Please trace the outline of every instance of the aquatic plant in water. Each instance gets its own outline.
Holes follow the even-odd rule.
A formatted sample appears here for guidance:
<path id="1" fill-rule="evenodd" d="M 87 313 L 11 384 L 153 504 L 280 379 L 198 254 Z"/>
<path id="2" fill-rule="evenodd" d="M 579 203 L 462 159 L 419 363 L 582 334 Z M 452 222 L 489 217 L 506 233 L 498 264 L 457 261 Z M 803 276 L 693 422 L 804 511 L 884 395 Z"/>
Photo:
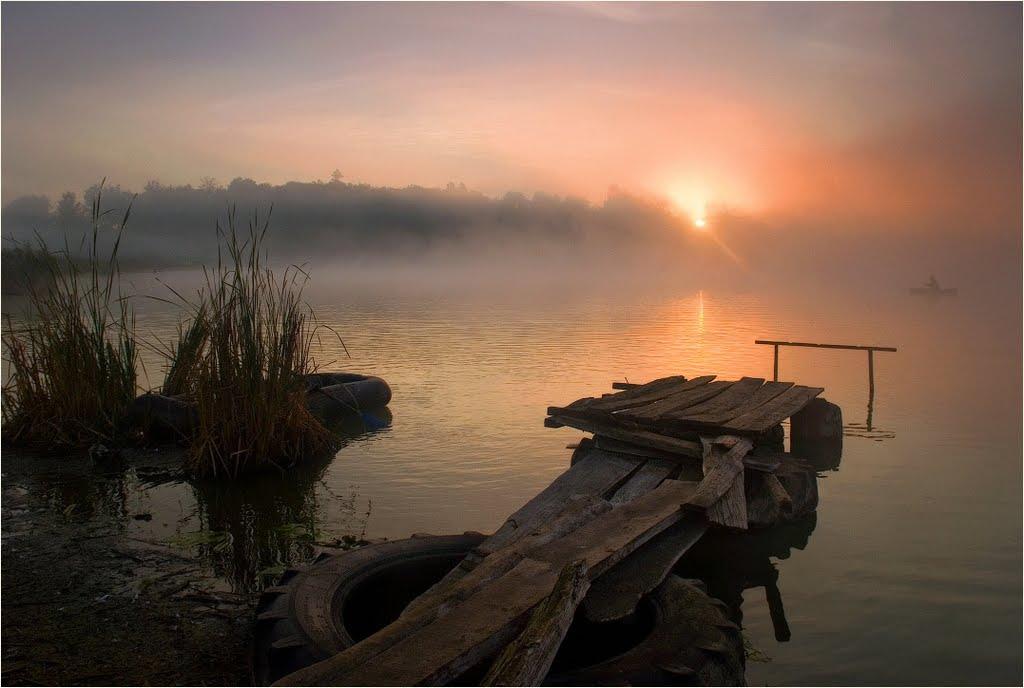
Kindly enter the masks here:
<path id="1" fill-rule="evenodd" d="M 27 285 L 29 313 L 25 321 L 16 326 L 8 319 L 3 342 L 8 371 L 3 388 L 3 421 L 5 438 L 13 443 L 47 449 L 85 447 L 97 441 L 114 439 L 126 430 L 126 411 L 136 392 L 137 348 L 134 313 L 121 288 L 117 251 L 131 212 L 130 203 L 117 227 L 109 256 L 100 257 L 100 224 L 109 211 L 101 211 L 102 183 L 91 206 L 91 241 L 84 261 L 76 260 L 66 243 L 63 251 L 51 252 L 40 238 L 38 250 L 45 278 Z"/>
<path id="2" fill-rule="evenodd" d="M 263 245 L 269 225 L 269 214 L 262 222 L 256 214 L 242 237 L 237 229 L 235 209 L 229 210 L 226 227 L 216 224 L 220 247 L 216 268 L 205 270 L 205 282 L 194 300 L 185 300 L 189 317 L 181 326 L 177 343 L 170 349 L 164 393 L 185 395 L 196 407 L 197 414 L 187 466 L 196 476 L 233 477 L 261 468 L 290 466 L 307 455 L 327 449 L 332 436 L 306 407 L 306 375 L 316 370 L 310 351 L 318 329 L 313 312 L 301 297 L 307 274 L 292 265 L 279 276 L 266 263 Z"/>

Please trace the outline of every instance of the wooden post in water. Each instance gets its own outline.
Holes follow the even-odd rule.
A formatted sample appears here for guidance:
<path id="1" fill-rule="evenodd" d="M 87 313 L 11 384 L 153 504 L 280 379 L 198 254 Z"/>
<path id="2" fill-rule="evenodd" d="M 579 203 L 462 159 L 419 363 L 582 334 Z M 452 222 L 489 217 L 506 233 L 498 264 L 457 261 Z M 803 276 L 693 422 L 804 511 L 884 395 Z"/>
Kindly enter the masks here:
<path id="1" fill-rule="evenodd" d="M 869 395 L 873 400 L 874 392 L 874 386 L 873 363 L 873 357 L 874 349 L 868 349 L 868 361 L 869 383 Z"/>

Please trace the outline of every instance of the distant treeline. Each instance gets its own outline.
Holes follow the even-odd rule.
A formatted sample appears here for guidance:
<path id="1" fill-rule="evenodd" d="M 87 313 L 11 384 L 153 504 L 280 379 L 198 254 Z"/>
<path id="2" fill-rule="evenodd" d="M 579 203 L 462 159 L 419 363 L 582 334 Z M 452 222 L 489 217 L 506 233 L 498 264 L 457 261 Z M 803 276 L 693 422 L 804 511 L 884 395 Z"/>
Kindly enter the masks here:
<path id="1" fill-rule="evenodd" d="M 310 256 L 380 254 L 411 255 L 453 243 L 484 246 L 540 241 L 576 246 L 635 248 L 686 242 L 685 221 L 663 205 L 611 189 L 605 203 L 596 206 L 582 199 L 542 194 L 508 193 L 496 199 L 451 183 L 445 189 L 420 187 L 392 188 L 346 183 L 336 173 L 331 181 L 272 185 L 240 177 L 223 186 L 206 177 L 199 186 L 168 186 L 152 181 L 138 194 L 111 184 L 102 188 L 102 207 L 112 210 L 104 219 L 111 227 L 121 221 L 123 209 L 132 203 L 131 229 L 122 248 L 123 257 L 160 264 L 188 264 L 212 258 L 217 246 L 213 223 L 235 206 L 241 219 L 274 208 L 270 241 L 276 256 L 305 259 Z M 8 203 L 2 211 L 5 247 L 16 241 L 27 241 L 37 232 L 51 245 L 63 245 L 67 236 L 72 246 L 89 230 L 89 208 L 101 186 L 95 184 L 80 195 L 70 191 L 54 201 L 44 196 L 23 196 Z"/>

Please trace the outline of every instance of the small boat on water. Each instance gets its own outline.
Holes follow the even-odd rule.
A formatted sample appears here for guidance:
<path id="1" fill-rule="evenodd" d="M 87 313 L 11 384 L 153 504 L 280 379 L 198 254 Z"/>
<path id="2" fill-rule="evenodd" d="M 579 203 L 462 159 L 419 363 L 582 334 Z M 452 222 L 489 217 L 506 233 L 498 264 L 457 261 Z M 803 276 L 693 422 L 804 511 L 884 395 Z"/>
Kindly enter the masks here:
<path id="1" fill-rule="evenodd" d="M 956 296 L 958 292 L 957 288 L 942 288 L 939 283 L 933 275 L 925 285 L 921 287 L 915 287 L 908 289 L 912 295 L 916 295 L 933 297 L 948 296 Z"/>

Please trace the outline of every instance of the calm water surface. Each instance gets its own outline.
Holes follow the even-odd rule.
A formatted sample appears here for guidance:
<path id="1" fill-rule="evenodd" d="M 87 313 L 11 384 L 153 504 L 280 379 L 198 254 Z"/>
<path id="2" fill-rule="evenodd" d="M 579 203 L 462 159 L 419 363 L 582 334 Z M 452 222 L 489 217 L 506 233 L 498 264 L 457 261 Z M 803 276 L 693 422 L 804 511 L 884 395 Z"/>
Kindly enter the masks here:
<path id="1" fill-rule="evenodd" d="M 1013 684 L 1021 682 L 1021 367 L 1019 306 L 1004 308 L 967 296 L 933 303 L 898 292 L 769 294 L 690 289 L 583 297 L 571 291 L 541 290 L 519 295 L 463 289 L 458 293 L 314 292 L 320 316 L 343 334 L 351 359 L 325 337 L 321 358 L 335 368 L 378 374 L 389 381 L 394 391 L 391 426 L 354 436 L 328 464 L 312 467 L 286 484 L 263 482 L 228 490 L 129 473 L 120 487 L 117 510 L 125 535 L 182 545 L 197 532 L 231 533 L 229 562 L 212 558 L 228 584 L 245 587 L 290 552 L 289 536 L 299 532 L 322 541 L 350 533 L 399 538 L 417 532 L 489 531 L 566 468 L 577 430 L 543 428 L 544 408 L 608 390 L 612 380 L 643 381 L 670 374 L 771 377 L 771 348 L 753 345 L 756 337 L 898 346 L 899 353 L 875 355 L 876 392 L 869 431 L 866 356 L 859 352 L 783 349 L 779 378 L 825 387 L 824 397 L 841 405 L 848 428 L 841 467 L 820 480 L 821 504 L 816 518 L 779 545 L 750 545 L 750 576 L 742 607 L 745 632 L 766 660 L 747 664 L 750 684 Z M 791 634 L 787 643 L 776 640 L 763 584 L 775 571 Z M 139 319 L 141 330 L 170 334 L 175 314 L 146 306 Z M 129 518 L 137 512 L 153 513 L 151 522 Z M 150 355 L 147 368 L 152 376 L 158 365 Z"/>

